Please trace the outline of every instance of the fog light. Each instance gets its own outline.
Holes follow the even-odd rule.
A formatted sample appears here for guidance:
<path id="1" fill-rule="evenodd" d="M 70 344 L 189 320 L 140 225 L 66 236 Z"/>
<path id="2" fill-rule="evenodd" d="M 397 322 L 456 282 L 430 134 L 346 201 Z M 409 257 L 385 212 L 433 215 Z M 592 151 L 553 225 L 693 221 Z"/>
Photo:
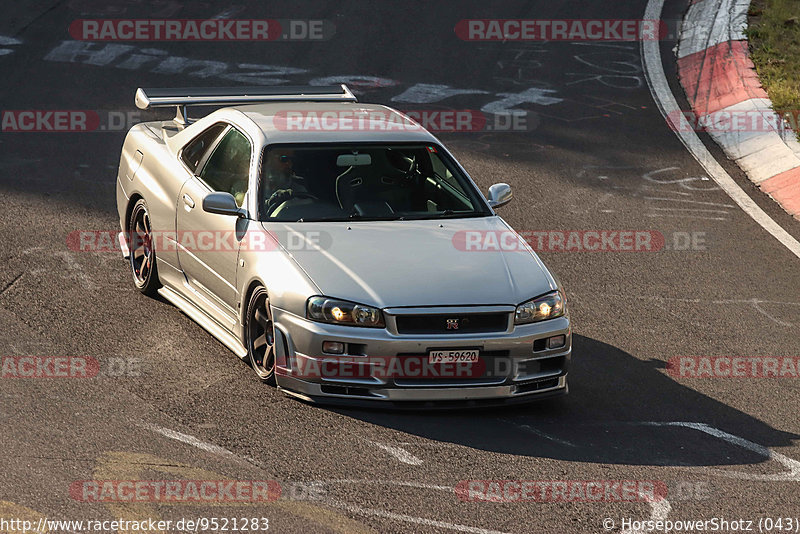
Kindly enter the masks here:
<path id="1" fill-rule="evenodd" d="M 345 350 L 345 344 L 340 342 L 324 341 L 322 345 L 322 349 L 324 353 L 333 354 L 343 354 Z"/>
<path id="2" fill-rule="evenodd" d="M 563 347 L 566 343 L 566 336 L 562 334 L 563 335 L 553 336 L 547 339 L 547 349 L 553 349 Z"/>

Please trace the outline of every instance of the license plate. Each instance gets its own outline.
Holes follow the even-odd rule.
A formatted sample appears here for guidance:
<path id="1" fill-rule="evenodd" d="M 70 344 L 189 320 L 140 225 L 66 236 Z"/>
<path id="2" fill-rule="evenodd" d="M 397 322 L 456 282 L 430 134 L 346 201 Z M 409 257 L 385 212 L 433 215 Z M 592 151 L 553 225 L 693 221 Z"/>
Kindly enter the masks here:
<path id="1" fill-rule="evenodd" d="M 433 364 L 440 363 L 478 362 L 479 358 L 479 350 L 475 349 L 468 350 L 435 350 L 429 351 L 429 363 Z"/>

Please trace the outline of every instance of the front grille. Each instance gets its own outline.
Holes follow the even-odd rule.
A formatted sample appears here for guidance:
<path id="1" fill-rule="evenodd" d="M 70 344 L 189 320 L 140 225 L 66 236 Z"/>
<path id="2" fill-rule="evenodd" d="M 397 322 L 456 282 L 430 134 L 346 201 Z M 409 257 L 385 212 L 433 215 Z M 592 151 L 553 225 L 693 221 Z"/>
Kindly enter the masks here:
<path id="1" fill-rule="evenodd" d="M 451 314 L 423 315 L 400 315 L 396 316 L 397 331 L 401 334 L 453 334 L 503 332 L 508 329 L 509 314 L 505 312 L 499 313 L 479 313 L 467 314 L 455 312 Z"/>

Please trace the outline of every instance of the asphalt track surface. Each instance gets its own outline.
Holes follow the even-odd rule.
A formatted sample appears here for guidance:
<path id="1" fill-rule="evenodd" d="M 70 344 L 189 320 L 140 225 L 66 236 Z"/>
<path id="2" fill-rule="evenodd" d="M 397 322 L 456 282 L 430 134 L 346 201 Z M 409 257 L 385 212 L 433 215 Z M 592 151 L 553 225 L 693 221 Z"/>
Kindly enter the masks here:
<path id="1" fill-rule="evenodd" d="M 248 82 L 247 77 L 199 76 L 197 64 L 181 73 L 155 73 L 155 60 L 130 69 L 120 65 L 136 52 L 226 63 L 227 74 L 245 72 L 235 64 L 250 63 L 295 68 L 265 77 L 294 85 L 329 76 L 375 76 L 395 81 L 391 86 L 361 85 L 360 100 L 414 109 L 474 109 L 533 88 L 554 100 L 516 105 L 538 117 L 531 131 L 440 134 L 482 188 L 503 180 L 513 185 L 515 198 L 500 214 L 518 230 L 649 230 L 663 233 L 670 248 L 651 253 L 542 252 L 541 257 L 565 285 L 575 328 L 570 396 L 529 406 L 466 412 L 407 413 L 316 407 L 293 400 L 259 383 L 247 366 L 173 306 L 136 293 L 126 264 L 114 253 L 76 253 L 65 244 L 70 231 L 115 229 L 114 181 L 124 132 L 0 134 L 0 351 L 3 356 L 89 355 L 102 364 L 139 358 L 139 371 L 90 379 L 0 379 L 0 516 L 66 519 L 266 516 L 274 532 L 602 532 L 607 517 L 619 533 L 622 518 L 741 519 L 800 516 L 800 397 L 797 379 L 687 379 L 668 375 L 665 363 L 674 356 L 797 356 L 800 352 L 800 274 L 797 259 L 749 218 L 710 180 L 665 124 L 644 81 L 638 44 L 467 42 L 455 38 L 454 24 L 466 18 L 642 19 L 646 1 L 386 2 L 214 3 L 74 0 L 3 5 L 2 44 L 0 91 L 1 109 L 134 111 L 133 92 L 139 86 L 229 85 Z M 324 42 L 135 43 L 106 62 L 52 52 L 69 40 L 69 22 L 81 18 L 207 18 L 223 13 L 233 18 L 324 19 L 335 23 L 336 35 Z M 285 490 L 277 502 L 254 505 L 86 503 L 69 495 L 75 480 L 277 480 Z M 656 480 L 670 488 L 666 502 L 460 502 L 453 489 L 462 480 Z M 417 83 L 483 91 L 425 105 L 392 101 Z M 800 226 L 758 193 L 735 167 L 722 164 L 765 210 L 797 238 Z M 673 39 L 661 44 L 667 76 L 674 79 Z M 678 20 L 687 2 L 668 0 L 663 18 Z M 687 233 L 705 240 L 693 250 L 671 250 Z"/>

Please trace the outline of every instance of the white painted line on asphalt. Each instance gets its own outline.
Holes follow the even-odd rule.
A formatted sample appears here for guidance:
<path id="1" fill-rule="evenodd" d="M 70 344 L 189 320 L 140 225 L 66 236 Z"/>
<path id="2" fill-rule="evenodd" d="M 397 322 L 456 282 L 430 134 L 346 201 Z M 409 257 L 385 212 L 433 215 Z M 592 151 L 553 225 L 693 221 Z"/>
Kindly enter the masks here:
<path id="1" fill-rule="evenodd" d="M 688 213 L 649 213 L 645 216 L 652 217 L 677 217 L 699 219 L 710 220 L 723 221 L 728 219 L 725 217 L 713 217 L 700 215 L 696 215 Z"/>
<path id="2" fill-rule="evenodd" d="M 718 475 L 732 478 L 761 481 L 800 481 L 800 462 L 758 444 L 703 423 L 685 422 L 644 422 L 640 425 L 649 426 L 672 426 L 688 428 L 705 433 L 775 461 L 787 468 L 787 472 L 772 474 L 751 474 L 742 472 L 717 469 L 712 471 Z"/>
<path id="3" fill-rule="evenodd" d="M 728 212 L 724 210 L 713 209 L 705 208 L 685 208 L 663 207 L 654 206 L 649 209 L 656 210 L 666 211 L 673 212 L 682 212 L 703 213 L 707 213 L 711 214 L 715 213 L 722 214 L 727 214 Z"/>
<path id="4" fill-rule="evenodd" d="M 758 300 L 754 298 L 748 302 L 753 306 L 754 309 L 772 321 L 781 326 L 788 327 L 793 327 L 794 324 L 781 320 L 768 313 L 768 312 L 761 307 Z"/>
<path id="5" fill-rule="evenodd" d="M 651 514 L 650 521 L 665 521 L 672 508 L 668 500 L 665 498 L 659 501 L 653 501 L 649 502 L 651 509 Z M 643 534 L 653 532 L 643 529 L 636 530 L 632 529 L 628 529 L 621 531 L 621 534 Z M 640 494 L 643 498 L 648 497 L 644 494 Z"/>
<path id="6" fill-rule="evenodd" d="M 369 441 L 370 443 L 394 456 L 399 461 L 411 465 L 420 465 L 424 462 L 401 447 L 389 445 L 384 443 Z"/>
<path id="7" fill-rule="evenodd" d="M 759 313 L 779 325 L 787 327 L 794 327 L 794 324 L 781 320 L 767 312 L 762 305 L 765 304 L 770 304 L 786 306 L 800 306 L 800 302 L 789 302 L 765 300 L 756 298 L 740 299 L 721 299 L 713 300 L 699 299 L 677 298 L 654 296 L 618 295 L 612 295 L 616 298 L 630 298 L 635 299 L 682 302 L 712 304 L 749 304 Z"/>
<path id="8" fill-rule="evenodd" d="M 505 532 L 458 524 L 384 511 L 366 508 L 339 501 L 325 499 L 321 502 L 328 505 L 363 515 L 385 518 L 405 522 L 476 534 L 510 534 Z M 142 427 L 167 437 L 215 454 L 242 460 L 239 456 L 225 448 L 200 440 L 196 437 L 152 424 L 142 423 Z M 376 445 L 390 452 L 389 449 L 398 450 L 409 457 L 399 454 L 398 459 L 406 463 L 417 462 L 411 465 L 420 465 L 422 461 L 402 449 L 372 442 Z M 454 491 L 455 488 L 414 483 L 404 483 L 400 482 L 399 485 L 406 485 L 410 487 L 420 487 L 430 489 L 443 489 Z M 394 484 L 398 482 L 388 482 Z"/>
<path id="9" fill-rule="evenodd" d="M 800 481 L 800 462 L 787 457 L 768 448 L 758 444 L 703 423 L 687 422 L 639 422 L 634 424 L 644 426 L 667 427 L 678 427 L 687 428 L 699 431 L 758 454 L 781 464 L 789 470 L 787 472 L 763 475 L 716 469 L 711 470 L 716 475 L 739 479 L 762 481 Z M 671 510 L 671 505 L 667 499 L 650 503 L 652 510 L 650 519 L 654 521 L 665 520 Z M 628 529 L 620 534 L 640 534 L 648 531 Z"/>
<path id="10" fill-rule="evenodd" d="M 646 185 L 642 185 L 641 189 L 650 191 L 654 191 L 660 194 L 672 194 L 686 196 L 691 196 L 692 193 L 667 190 L 660 188 Z"/>
<path id="11" fill-rule="evenodd" d="M 747 214 L 795 255 L 800 259 L 800 243 L 773 220 L 746 194 L 714 158 L 691 127 L 682 112 L 668 84 L 661 59 L 660 48 L 660 41 L 642 39 L 640 43 L 645 77 L 654 99 L 666 121 L 677 117 L 681 124 L 671 128 L 684 145 L 710 176 L 739 206 Z M 660 20 L 663 8 L 664 0 L 648 0 L 644 20 Z"/>
<path id="12" fill-rule="evenodd" d="M 244 7 L 239 5 L 232 5 L 216 15 L 210 18 L 212 20 L 216 20 L 229 19 L 235 16 L 244 10 Z"/>
<path id="13" fill-rule="evenodd" d="M 376 485 L 389 485 L 422 489 L 429 489 L 443 491 L 455 492 L 455 487 L 408 481 L 382 480 L 360 479 L 331 479 L 329 480 L 325 480 L 313 481 L 325 484 L 353 484 Z"/>
<path id="14" fill-rule="evenodd" d="M 23 42 L 22 41 L 16 38 L 3 35 L 0 35 L 0 45 L 13 45 L 20 44 Z"/>
<path id="15" fill-rule="evenodd" d="M 716 299 L 712 300 L 697 298 L 678 298 L 648 295 L 641 296 L 633 295 L 607 294 L 603 294 L 602 296 L 617 298 L 628 298 L 648 300 L 660 300 L 680 302 L 695 303 L 726 304 L 738 304 L 742 303 L 755 304 L 772 304 L 792 306 L 800 306 L 800 302 L 781 301 L 767 300 L 755 298 L 739 299 Z"/>
<path id="16" fill-rule="evenodd" d="M 324 501 L 328 504 L 358 514 L 385 518 L 422 525 L 435 527 L 462 532 L 477 534 L 510 534 L 502 531 L 484 529 L 479 527 L 475 527 L 434 520 L 380 510 L 366 508 L 337 501 Z"/>
<path id="17" fill-rule="evenodd" d="M 514 426 L 519 429 L 531 434 L 541 437 L 559 444 L 571 447 L 576 447 L 576 445 L 570 442 L 550 435 L 538 429 L 534 428 L 529 425 L 525 424 L 518 424 L 510 420 L 504 419 L 499 420 L 510 424 Z"/>
<path id="18" fill-rule="evenodd" d="M 60 251 L 52 253 L 54 256 L 62 258 L 65 263 L 68 272 L 72 273 L 71 277 L 80 281 L 84 288 L 89 289 L 94 289 L 95 285 L 91 277 L 87 274 L 71 252 L 67 251 Z"/>
<path id="19" fill-rule="evenodd" d="M 689 203 L 712 206 L 730 208 L 735 208 L 736 206 L 729 204 L 718 203 L 714 202 L 702 201 L 697 201 L 693 200 L 676 198 L 654 197 L 650 197 L 646 196 L 645 199 L 652 200 L 666 201 L 677 202 Z"/>
<path id="20" fill-rule="evenodd" d="M 166 437 L 189 445 L 211 453 L 231 458 L 239 458 L 234 453 L 222 447 L 209 443 L 203 441 L 193 436 L 173 430 L 148 423 L 141 423 L 140 426 L 151 431 L 162 435 Z"/>

